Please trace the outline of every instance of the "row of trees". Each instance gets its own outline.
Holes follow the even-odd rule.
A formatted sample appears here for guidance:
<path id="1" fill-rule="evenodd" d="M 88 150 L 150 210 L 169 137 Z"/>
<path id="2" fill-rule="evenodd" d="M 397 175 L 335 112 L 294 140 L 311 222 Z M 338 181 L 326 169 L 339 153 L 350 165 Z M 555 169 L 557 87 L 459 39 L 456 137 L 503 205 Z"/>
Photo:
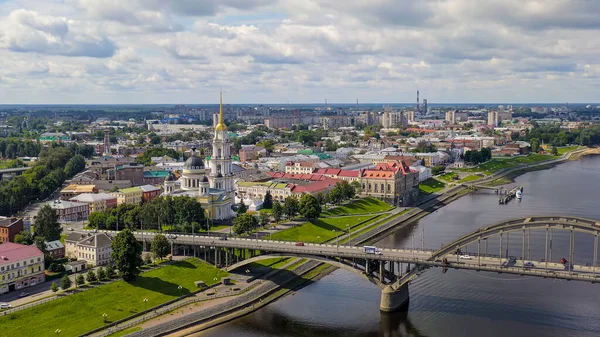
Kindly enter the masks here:
<path id="1" fill-rule="evenodd" d="M 194 230 L 206 229 L 206 220 L 204 210 L 199 202 L 194 198 L 186 196 L 166 196 L 153 199 L 151 202 L 140 205 L 122 204 L 117 207 L 101 212 L 92 212 L 89 217 L 89 226 L 100 229 L 116 230 L 118 225 L 119 228 L 141 229 L 149 229 L 162 230 L 164 225 L 173 226 L 173 230 L 181 232 L 191 232 L 193 228 Z"/>
<path id="2" fill-rule="evenodd" d="M 488 148 L 482 148 L 482 149 L 478 151 L 478 150 L 467 151 L 463 154 L 465 162 L 471 163 L 476 165 L 477 164 L 485 162 L 491 160 L 492 156 L 491 150 Z"/>
<path id="3" fill-rule="evenodd" d="M 39 159 L 34 166 L 30 170 L 26 171 L 7 182 L 0 184 L 0 215 L 11 215 L 21 210 L 32 201 L 45 199 L 62 186 L 63 182 L 85 168 L 85 160 L 83 156 L 76 154 L 77 146 L 71 146 L 67 147 L 63 145 L 54 144 L 49 148 L 43 150 L 39 155 Z"/>
<path id="4" fill-rule="evenodd" d="M 36 157 L 40 152 L 41 148 L 41 144 L 38 142 L 34 142 L 30 140 L 24 140 L 17 138 L 13 139 L 0 139 L 0 157 L 4 157 L 12 159 L 19 157 L 26 157 L 24 156 Z"/>

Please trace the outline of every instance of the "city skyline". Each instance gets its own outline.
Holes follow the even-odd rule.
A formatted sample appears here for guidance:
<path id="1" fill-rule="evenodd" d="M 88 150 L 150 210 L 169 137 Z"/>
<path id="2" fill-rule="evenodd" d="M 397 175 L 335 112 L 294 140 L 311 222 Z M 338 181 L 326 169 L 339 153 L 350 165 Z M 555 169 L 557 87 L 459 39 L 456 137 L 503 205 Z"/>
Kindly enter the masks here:
<path id="1" fill-rule="evenodd" d="M 600 3 L 585 1 L 487 1 L 483 3 L 464 0 L 432 1 L 386 1 L 364 2 L 248 0 L 186 2 L 74 0 L 70 1 L 0 0 L 0 104 L 209 104 L 217 101 L 219 87 L 224 87 L 225 104 L 287 103 L 293 104 L 346 103 L 388 103 L 409 104 L 416 101 L 416 89 L 430 104 L 441 103 L 584 103 L 597 101 L 594 94 L 599 86 L 600 64 L 595 56 L 600 46 L 593 38 L 600 28 L 595 13 L 600 12 Z"/>

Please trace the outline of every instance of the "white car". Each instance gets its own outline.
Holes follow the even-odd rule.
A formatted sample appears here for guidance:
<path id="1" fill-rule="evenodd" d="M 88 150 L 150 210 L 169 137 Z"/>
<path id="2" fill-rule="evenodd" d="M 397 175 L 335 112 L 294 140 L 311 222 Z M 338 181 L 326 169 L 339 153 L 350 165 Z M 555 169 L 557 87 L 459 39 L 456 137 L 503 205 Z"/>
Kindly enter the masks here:
<path id="1" fill-rule="evenodd" d="M 7 303 L 0 303 L 0 309 L 10 309 L 12 307 L 11 304 Z"/>
<path id="2" fill-rule="evenodd" d="M 471 256 L 467 255 L 460 255 L 459 257 L 460 259 L 464 259 L 471 260 L 472 258 Z"/>

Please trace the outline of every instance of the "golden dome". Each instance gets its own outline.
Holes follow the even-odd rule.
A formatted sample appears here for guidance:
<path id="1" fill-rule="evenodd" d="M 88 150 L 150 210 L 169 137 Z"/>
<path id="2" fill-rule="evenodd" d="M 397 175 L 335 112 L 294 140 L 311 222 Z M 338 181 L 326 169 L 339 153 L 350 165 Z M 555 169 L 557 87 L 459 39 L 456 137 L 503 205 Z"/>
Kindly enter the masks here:
<path id="1" fill-rule="evenodd" d="M 223 123 L 219 123 L 215 128 L 215 131 L 225 131 L 227 130 L 227 126 Z"/>

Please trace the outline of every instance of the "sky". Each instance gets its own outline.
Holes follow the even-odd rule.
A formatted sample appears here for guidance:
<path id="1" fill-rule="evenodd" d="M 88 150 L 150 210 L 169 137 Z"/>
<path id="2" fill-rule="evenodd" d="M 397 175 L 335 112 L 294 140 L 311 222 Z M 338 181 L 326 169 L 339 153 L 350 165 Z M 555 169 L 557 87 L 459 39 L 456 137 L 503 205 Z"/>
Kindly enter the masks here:
<path id="1" fill-rule="evenodd" d="M 325 103 L 341 103 L 416 102 L 416 90 L 431 103 L 554 103 L 599 102 L 597 94 L 600 88 L 600 1 L 592 0 L 231 0 L 0 0 L 0 104 L 216 104 L 222 87 L 225 103 Z"/>

